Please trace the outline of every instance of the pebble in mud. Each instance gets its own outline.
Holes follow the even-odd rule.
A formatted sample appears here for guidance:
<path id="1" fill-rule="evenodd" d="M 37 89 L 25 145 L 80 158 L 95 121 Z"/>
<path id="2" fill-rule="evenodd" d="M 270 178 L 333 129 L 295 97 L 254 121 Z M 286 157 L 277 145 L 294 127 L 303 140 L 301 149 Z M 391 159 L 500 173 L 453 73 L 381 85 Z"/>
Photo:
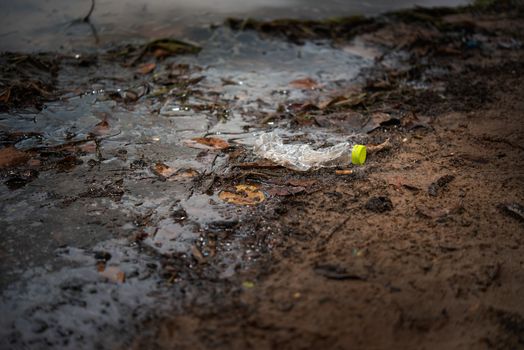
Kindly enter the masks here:
<path id="1" fill-rule="evenodd" d="M 32 181 L 38 177 L 39 173 L 37 170 L 30 169 L 28 170 L 22 171 L 17 173 L 4 182 L 8 189 L 13 190 L 15 190 L 23 187 L 28 183 Z"/>
<path id="2" fill-rule="evenodd" d="M 499 210 L 500 210 L 505 214 L 518 220 L 522 222 L 524 222 L 524 206 L 523 206 L 518 203 L 510 203 L 502 204 L 502 203 L 498 205 Z"/>
<path id="3" fill-rule="evenodd" d="M 136 159 L 138 160 L 134 160 L 131 164 L 130 167 L 132 170 L 141 169 L 147 167 L 148 164 L 143 160 L 141 159 Z"/>
<path id="4" fill-rule="evenodd" d="M 439 192 L 446 187 L 449 183 L 455 179 L 456 178 L 452 175 L 446 175 L 441 177 L 431 184 L 428 188 L 428 193 L 429 195 L 434 197 L 438 196 Z"/>
<path id="5" fill-rule="evenodd" d="M 393 205 L 391 201 L 388 197 L 383 196 L 379 196 L 377 197 L 373 197 L 369 199 L 365 205 L 366 209 L 374 212 L 381 213 L 388 211 L 390 211 L 393 209 Z"/>
<path id="6" fill-rule="evenodd" d="M 187 219 L 188 215 L 186 211 L 182 208 L 178 208 L 173 211 L 172 216 L 176 223 L 177 222 L 181 222 Z"/>
<path id="7" fill-rule="evenodd" d="M 105 251 L 96 251 L 94 254 L 95 259 L 99 261 L 107 261 L 111 259 L 111 254 Z"/>

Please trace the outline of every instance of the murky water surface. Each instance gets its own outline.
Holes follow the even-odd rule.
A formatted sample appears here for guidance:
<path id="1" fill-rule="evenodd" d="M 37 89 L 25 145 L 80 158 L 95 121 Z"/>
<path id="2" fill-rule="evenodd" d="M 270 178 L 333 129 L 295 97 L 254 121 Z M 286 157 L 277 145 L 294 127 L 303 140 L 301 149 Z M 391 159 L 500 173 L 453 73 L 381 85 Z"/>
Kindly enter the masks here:
<path id="1" fill-rule="evenodd" d="M 213 193 L 195 187 L 195 179 L 227 170 L 227 153 L 190 148 L 186 141 L 194 137 L 217 136 L 234 144 L 249 147 L 260 132 L 274 126 L 271 121 L 260 125 L 260 113 L 272 113 L 278 108 L 350 86 L 361 70 L 372 65 L 379 49 L 354 43 L 346 48 L 335 48 L 327 43 L 310 43 L 300 46 L 277 40 L 263 39 L 251 32 L 237 33 L 225 28 L 210 29 L 209 24 L 230 15 L 266 18 L 285 17 L 323 17 L 335 15 L 371 14 L 413 4 L 430 5 L 455 4 L 459 1 L 372 1 L 365 2 L 327 1 L 321 7 L 314 1 L 224 1 L 218 9 L 204 1 L 181 2 L 161 1 L 98 1 L 92 20 L 100 41 L 96 44 L 88 24 L 69 25 L 71 21 L 88 9 L 89 1 L 3 1 L 0 5 L 3 18 L 0 30 L 0 50 L 59 50 L 66 53 L 58 77 L 61 99 L 47 104 L 42 111 L 0 115 L 0 132 L 38 132 L 43 136 L 26 138 L 15 146 L 22 150 L 83 140 L 104 120 L 108 126 L 101 133 L 96 152 L 87 150 L 76 165 L 66 171 L 52 170 L 41 172 L 36 180 L 17 190 L 0 187 L 1 265 L 0 344 L 7 348 L 13 345 L 39 348 L 52 345 L 66 348 L 102 346 L 109 347 L 120 340 L 115 338 L 119 329 L 132 327 L 155 308 L 155 313 L 181 307 L 172 296 L 178 293 L 191 296 L 190 286 L 176 287 L 177 280 L 166 281 L 159 276 L 159 257 L 172 255 L 182 259 L 194 255 L 195 244 L 205 248 L 210 233 L 246 219 L 250 209 L 224 203 Z M 147 39 L 166 36 L 191 39 L 203 48 L 200 54 L 172 58 L 158 65 L 153 79 L 111 60 L 99 59 L 96 64 L 76 64 L 96 52 L 102 54 L 115 42 L 143 42 Z M 256 259 L 258 247 L 242 244 L 245 232 L 214 242 L 223 253 L 219 278 L 227 279 Z M 158 82 L 186 64 L 185 79 L 202 78 L 192 88 L 191 96 L 181 96 Z M 114 283 L 96 271 L 97 252 L 109 252 L 108 267 L 113 266 L 125 273 L 125 284 Z M 299 131 L 311 140 L 334 141 L 360 138 L 358 134 L 316 134 L 304 129 Z M 320 84 L 316 90 L 296 88 L 289 82 L 309 77 Z M 109 97 L 115 93 L 134 93 L 139 100 L 132 103 L 120 103 Z M 166 179 L 155 174 L 154 167 L 159 161 L 177 172 Z M 136 245 L 131 237 L 142 234 L 142 244 Z M 290 133 L 285 124 L 278 124 L 283 133 Z M 218 100 L 217 108 L 208 107 Z"/>
<path id="2" fill-rule="evenodd" d="M 221 23 L 225 17 L 251 17 L 266 19 L 287 17 L 300 18 L 322 18 L 334 16 L 369 15 L 376 15 L 382 12 L 413 6 L 453 6 L 467 4 L 469 0 L 373 0 L 363 1 L 329 0 L 320 2 L 312 0 L 228 0 L 217 2 L 209 0 L 190 1 L 186 0 L 158 0 L 146 1 L 124 0 L 96 0 L 96 6 L 92 16 L 92 22 L 100 41 L 99 45 L 105 45 L 122 40 L 137 39 L 147 39 L 170 36 L 194 38 L 192 31 L 196 28 L 207 28 L 212 23 Z M 27 51 L 57 49 L 71 50 L 95 46 L 91 28 L 87 24 L 71 26 L 71 22 L 86 15 L 90 7 L 91 0 L 30 0 L 12 1 L 2 0 L 0 4 L 0 11 L 2 18 L 0 25 L 0 50 L 22 50 Z"/>

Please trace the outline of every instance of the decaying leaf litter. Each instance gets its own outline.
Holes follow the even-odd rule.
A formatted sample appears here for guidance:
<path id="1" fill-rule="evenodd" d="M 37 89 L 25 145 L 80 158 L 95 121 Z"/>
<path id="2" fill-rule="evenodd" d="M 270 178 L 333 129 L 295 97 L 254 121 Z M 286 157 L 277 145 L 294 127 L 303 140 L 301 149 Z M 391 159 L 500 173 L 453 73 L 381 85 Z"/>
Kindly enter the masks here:
<path id="1" fill-rule="evenodd" d="M 522 12 L 511 4 L 508 8 L 413 10 L 360 21 L 276 22 L 227 21 L 234 30 L 258 30 L 245 34 L 257 44 L 288 45 L 316 61 L 313 50 L 325 50 L 321 55 L 353 52 L 356 44 L 380 51 L 373 60 L 357 60 L 361 69 L 340 80 L 304 69 L 294 71 L 271 84 L 247 72 L 234 75 L 226 62 L 220 69 L 194 64 L 206 56 L 205 44 L 197 57 L 197 44 L 161 38 L 138 47 L 126 46 L 95 56 L 5 54 L 2 77 L 2 147 L 1 152 L 3 241 L 1 246 L 3 298 L 2 342 L 11 347 L 38 346 L 163 347 L 182 346 L 238 348 L 255 347 L 397 347 L 514 348 L 521 345 L 524 307 L 520 297 L 524 280 L 522 269 L 522 106 Z M 259 132 L 278 130 L 288 142 L 324 147 L 348 139 L 369 145 L 370 155 L 364 167 L 345 166 L 299 173 L 253 155 L 251 146 Z M 16 77 L 25 73 L 30 83 L 19 87 Z M 190 49 L 181 53 L 170 43 Z"/>

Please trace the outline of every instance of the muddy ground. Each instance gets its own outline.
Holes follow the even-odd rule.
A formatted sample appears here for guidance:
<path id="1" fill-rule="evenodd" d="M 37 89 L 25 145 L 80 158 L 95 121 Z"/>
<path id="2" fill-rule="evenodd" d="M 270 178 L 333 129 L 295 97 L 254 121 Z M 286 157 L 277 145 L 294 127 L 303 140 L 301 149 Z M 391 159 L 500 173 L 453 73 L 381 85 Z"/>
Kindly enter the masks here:
<path id="1" fill-rule="evenodd" d="M 184 348 L 481 349 L 524 349 L 524 122 L 524 24 L 521 8 L 509 7 L 402 11 L 372 19 L 353 18 L 344 22 L 261 22 L 231 19 L 227 24 L 237 31 L 255 32 L 263 38 L 301 45 L 327 39 L 336 50 L 365 49 L 373 52 L 373 62 L 347 84 L 324 84 L 316 78 L 289 79 L 291 88 L 306 91 L 281 101 L 290 91 L 272 91 L 273 100 L 230 98 L 202 84 L 198 76 L 207 74 L 194 67 L 170 63 L 169 81 L 152 84 L 168 86 L 182 108 L 199 110 L 216 126 L 232 112 L 231 102 L 247 105 L 238 134 L 285 129 L 289 142 L 308 142 L 314 134 L 322 146 L 347 135 L 370 146 L 367 164 L 297 172 L 264 160 L 254 154 L 249 143 L 235 142 L 236 137 L 208 129 L 198 134 L 209 138 L 176 143 L 208 146 L 175 151 L 150 141 L 126 143 L 113 128 L 115 111 L 96 112 L 89 131 L 70 130 L 61 140 L 47 141 L 50 131 L 29 133 L 30 119 L 3 126 L 0 166 L 4 182 L 2 212 L 2 272 L 3 348 Z M 58 89 L 57 70 L 95 69 L 103 57 L 71 58 L 48 54 L 26 56 L 3 54 L 1 109 L 10 116 L 24 110 L 45 108 L 49 101 L 71 96 Z M 166 90 L 144 91 L 136 87 L 136 76 L 151 74 L 173 50 L 155 42 L 137 50 L 127 48 L 115 56 L 130 74 L 120 78 L 135 86 L 133 90 L 106 92 L 105 98 L 121 105 L 144 101 L 156 111 L 156 99 L 165 99 Z M 144 116 L 143 130 L 170 127 L 162 118 Z M 47 214 L 31 226 L 38 213 L 23 211 L 32 197 Z M 15 239 L 25 223 L 45 237 Z M 196 47 L 177 42 L 176 54 L 195 54 Z M 199 87 L 198 96 L 213 103 L 191 103 L 192 86 Z M 94 227 L 79 239 L 74 233 L 74 225 Z M 222 77 L 221 86 L 238 85 L 234 77 Z M 183 166 L 171 159 L 179 157 L 196 160 Z M 47 181 L 57 188 L 39 193 Z M 151 54 L 156 67 L 142 61 Z M 37 263 L 23 260 L 28 253 Z"/>

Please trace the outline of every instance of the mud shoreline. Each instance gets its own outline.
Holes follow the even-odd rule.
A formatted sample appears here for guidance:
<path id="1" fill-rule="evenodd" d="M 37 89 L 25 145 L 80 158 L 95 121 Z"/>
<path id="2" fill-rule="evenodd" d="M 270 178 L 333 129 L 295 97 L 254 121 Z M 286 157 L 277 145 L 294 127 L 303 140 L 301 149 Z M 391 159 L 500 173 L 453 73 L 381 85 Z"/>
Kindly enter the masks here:
<path id="1" fill-rule="evenodd" d="M 348 84 L 289 78 L 290 88 L 273 92 L 274 100 L 252 101 L 235 91 L 231 100 L 208 86 L 200 68 L 167 59 L 173 50 L 194 50 L 191 46 L 147 46 L 143 49 L 121 48 L 108 56 L 122 64 L 119 79 L 136 85 L 122 92 L 107 83 L 96 98 L 113 104 L 92 114 L 85 128 L 67 129 L 72 134 L 48 139 L 50 131 L 29 133 L 28 120 L 2 124 L 0 170 L 4 185 L 1 218 L 8 240 L 1 244 L 2 274 L 11 274 L 10 266 L 19 266 L 28 244 L 49 244 L 40 269 L 3 280 L 2 348 L 80 347 L 85 348 L 290 348 L 516 349 L 524 346 L 524 251 L 523 240 L 524 166 L 524 84 L 524 23 L 521 9 L 510 6 L 502 9 L 477 8 L 406 11 L 359 23 L 351 37 L 332 36 L 343 29 L 323 22 L 276 27 L 265 23 L 234 28 L 261 31 L 263 36 L 306 43 L 329 39 L 336 50 L 364 49 L 373 51 L 373 63 Z M 114 129 L 117 121 L 146 126 L 142 130 L 171 127 L 158 109 L 172 98 L 179 108 L 195 110 L 217 125 L 231 118 L 237 105 L 247 106 L 238 135 L 281 128 L 291 130 L 289 142 L 307 141 L 307 134 L 355 135 L 366 145 L 388 145 L 369 155 L 366 166 L 296 172 L 254 157 L 249 146 L 234 140 L 238 137 L 204 128 L 201 136 L 216 137 L 228 145 L 206 139 L 208 148 L 176 150 L 137 135 L 133 145 Z M 2 115 L 24 115 L 23 110 L 47 109 L 50 100 L 65 101 L 79 92 L 59 90 L 65 81 L 56 69 L 91 72 L 104 64 L 105 57 L 60 57 L 54 54 L 28 55 L 2 54 Z M 77 223 L 42 217 L 34 232 L 52 224 L 47 237 L 12 243 L 17 231 L 7 231 L 28 219 L 22 210 L 32 197 L 48 216 L 78 215 L 79 221 L 94 228 L 78 240 L 73 232 Z M 264 197 L 259 205 L 222 204 L 223 192 L 250 198 L 238 185 L 253 185 Z M 43 193 L 37 191 L 45 180 L 70 186 Z M 141 111 L 142 119 L 126 121 L 118 108 Z M 241 85 L 232 77 L 222 77 L 221 86 L 233 88 Z M 177 163 L 169 160 L 186 158 L 196 162 Z"/>

